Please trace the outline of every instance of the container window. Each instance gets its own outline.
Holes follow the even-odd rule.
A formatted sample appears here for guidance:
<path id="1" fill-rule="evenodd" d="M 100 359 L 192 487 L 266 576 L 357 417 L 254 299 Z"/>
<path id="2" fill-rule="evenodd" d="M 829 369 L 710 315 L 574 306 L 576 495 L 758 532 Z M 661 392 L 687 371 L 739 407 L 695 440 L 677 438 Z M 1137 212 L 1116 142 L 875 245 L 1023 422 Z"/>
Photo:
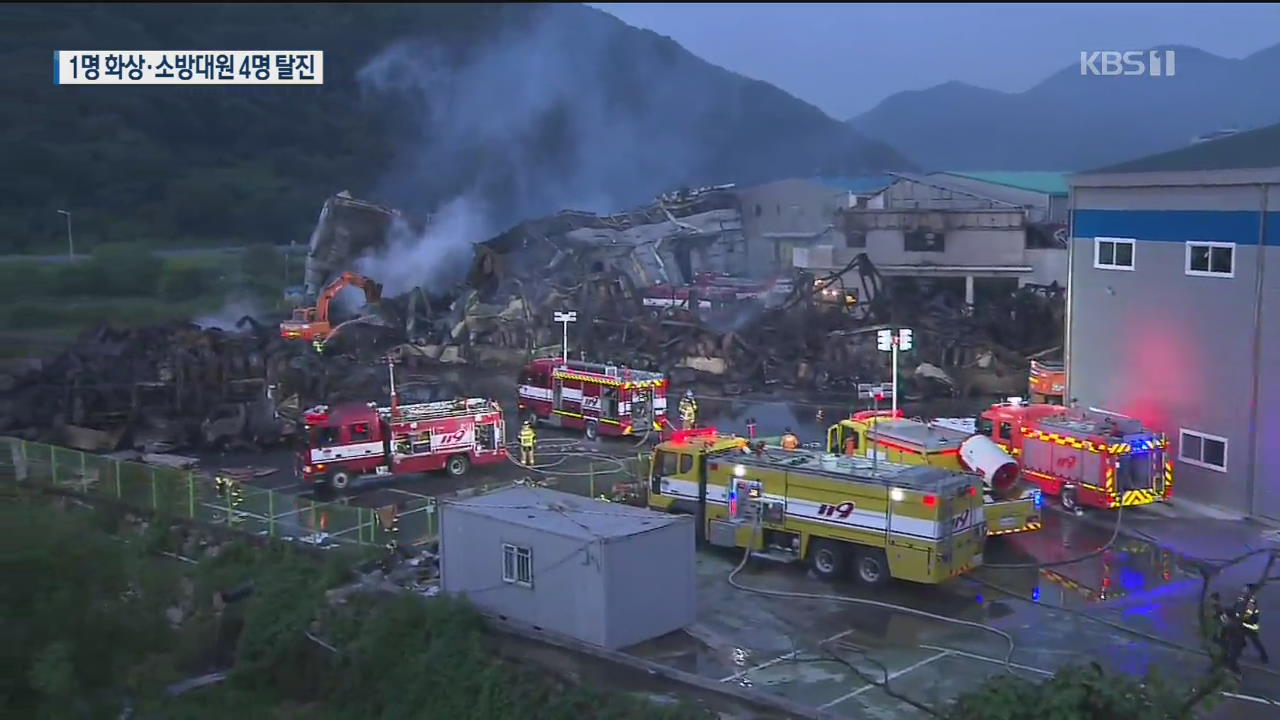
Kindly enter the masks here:
<path id="1" fill-rule="evenodd" d="M 507 544 L 503 544 L 503 582 L 520 585 L 526 587 L 532 587 L 533 580 L 532 573 L 532 553 L 530 548 Z"/>

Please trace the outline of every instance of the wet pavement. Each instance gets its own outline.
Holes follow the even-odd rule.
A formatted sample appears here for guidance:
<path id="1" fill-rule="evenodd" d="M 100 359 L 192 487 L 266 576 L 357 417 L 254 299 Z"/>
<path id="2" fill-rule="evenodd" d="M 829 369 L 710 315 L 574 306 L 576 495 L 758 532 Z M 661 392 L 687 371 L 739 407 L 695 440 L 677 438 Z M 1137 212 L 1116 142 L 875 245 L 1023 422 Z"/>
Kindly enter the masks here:
<path id="1" fill-rule="evenodd" d="M 711 550 L 698 554 L 699 622 L 688 630 L 631 649 L 634 654 L 720 681 L 760 688 L 851 718 L 915 719 L 928 714 L 876 686 L 887 677 L 894 694 L 936 708 L 998 673 L 1010 672 L 1032 679 L 1046 677 L 1063 664 L 1095 661 L 1110 669 L 1140 675 L 1153 669 L 1189 684 L 1200 677 L 1209 660 L 1199 652 L 1197 615 L 1202 584 L 1192 521 L 1181 520 L 1158 528 L 1142 523 L 1147 514 L 1131 510 L 1113 546 L 1079 562 L 1064 562 L 1100 550 L 1113 536 L 1112 514 L 1100 513 L 1080 517 L 1048 512 L 1042 531 L 992 539 L 985 554 L 987 568 L 941 587 L 901 584 L 872 592 L 853 584 L 829 584 L 810 577 L 803 568 L 753 559 L 738 579 L 744 585 L 772 590 L 860 598 L 987 625 L 1013 637 L 1014 649 L 998 634 L 894 609 L 822 599 L 766 597 L 734 588 L 725 580 L 741 556 Z M 758 436 L 777 435 L 789 427 L 807 442 L 822 442 L 828 425 L 864 404 L 700 395 L 700 424 L 745 435 L 747 418 L 756 419 Z M 628 457 L 643 449 L 632 440 L 607 438 L 588 444 L 573 433 L 544 428 L 538 432 L 545 458 L 564 483 L 606 485 L 618 476 L 604 476 L 603 456 Z M 465 488 L 514 480 L 528 473 L 506 463 L 496 468 L 476 468 L 463 478 L 434 475 L 396 479 L 345 494 L 348 502 L 369 507 L 456 493 Z M 1221 720 L 1280 718 L 1280 704 L 1268 705 L 1265 697 L 1280 698 L 1280 676 L 1267 668 L 1247 667 L 1237 697 L 1228 697 L 1208 716 Z M 253 484 L 307 496 L 312 490 L 294 479 L 292 455 L 282 452 L 208 457 L 204 467 L 273 466 L 281 470 Z M 992 401 L 904 404 L 907 416 L 971 416 Z M 1257 580 L 1256 568 L 1235 568 L 1213 586 L 1231 598 L 1246 578 Z M 585 449 L 598 454 L 595 469 L 566 455 Z M 1280 652 L 1280 639 L 1264 622 L 1264 642 Z M 1263 595 L 1263 617 L 1276 617 L 1274 596 Z M 1202 557 L 1240 554 L 1206 545 Z M 1183 529 L 1179 541 L 1160 542 L 1173 527 Z M 507 437 L 515 437 L 515 417 L 510 416 Z"/>

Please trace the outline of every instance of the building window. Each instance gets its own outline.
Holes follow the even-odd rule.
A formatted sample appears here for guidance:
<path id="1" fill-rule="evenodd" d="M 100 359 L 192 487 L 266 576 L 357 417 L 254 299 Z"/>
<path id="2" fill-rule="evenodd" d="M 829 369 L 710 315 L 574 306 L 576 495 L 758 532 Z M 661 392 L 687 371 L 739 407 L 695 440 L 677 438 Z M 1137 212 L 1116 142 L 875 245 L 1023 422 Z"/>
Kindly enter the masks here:
<path id="1" fill-rule="evenodd" d="M 757 203 L 754 208 L 754 214 L 757 218 L 761 217 L 762 213 L 762 208 L 761 204 Z"/>
<path id="2" fill-rule="evenodd" d="M 945 252 L 945 233 L 928 230 L 912 230 L 904 233 L 904 251 L 913 252 Z"/>
<path id="3" fill-rule="evenodd" d="M 849 230 L 845 232 L 846 248 L 866 248 L 866 232 L 855 230 Z"/>
<path id="4" fill-rule="evenodd" d="M 1228 442 L 1226 438 L 1206 434 L 1185 429 L 1180 429 L 1179 458 L 1182 462 L 1226 473 L 1227 468 L 1227 448 Z"/>
<path id="5" fill-rule="evenodd" d="M 526 587 L 533 587 L 531 549 L 510 544 L 503 544 L 503 578 L 504 582 L 520 585 Z"/>
<path id="6" fill-rule="evenodd" d="M 1196 242 L 1186 243 L 1186 264 L 1185 271 L 1187 275 L 1196 276 L 1221 277 L 1229 278 L 1234 277 L 1234 243 L 1206 242 Z"/>
<path id="7" fill-rule="evenodd" d="M 1134 270 L 1135 240 L 1131 239 L 1111 238 L 1095 238 L 1095 268 L 1104 269 Z"/>

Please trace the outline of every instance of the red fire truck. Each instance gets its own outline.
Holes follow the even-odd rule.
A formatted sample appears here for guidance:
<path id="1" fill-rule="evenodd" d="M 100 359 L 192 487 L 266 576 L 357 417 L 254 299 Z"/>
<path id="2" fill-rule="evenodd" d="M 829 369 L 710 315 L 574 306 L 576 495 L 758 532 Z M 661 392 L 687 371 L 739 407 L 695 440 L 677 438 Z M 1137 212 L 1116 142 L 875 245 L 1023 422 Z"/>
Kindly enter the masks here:
<path id="1" fill-rule="evenodd" d="M 462 476 L 471 466 L 497 463 L 505 460 L 503 412 L 499 404 L 488 399 L 472 398 L 383 408 L 372 404 L 351 403 L 332 407 L 318 406 L 304 413 L 307 447 L 300 454 L 299 460 L 304 482 L 328 484 L 336 489 L 343 489 L 362 478 L 446 470 L 451 476 Z"/>
<path id="2" fill-rule="evenodd" d="M 1065 509 L 1073 510 L 1078 506 L 1106 508 L 1147 504 L 1168 499 L 1173 489 L 1172 466 L 1166 437 L 1143 426 L 1138 420 L 1117 414 L 1094 410 L 1083 412 L 1057 405 L 1029 404 L 1014 399 L 1009 402 L 995 405 L 982 413 L 977 422 L 977 433 L 991 438 L 1019 461 L 1024 479 L 1039 486 L 1044 493 L 1059 496 Z"/>
<path id="3" fill-rule="evenodd" d="M 622 436 L 661 430 L 670 423 L 666 420 L 668 381 L 663 374 L 610 365 L 553 358 L 534 360 L 522 370 L 518 387 L 518 407 L 522 418 L 533 422 L 544 421 L 553 426 L 583 430 L 589 440 L 602 435 Z"/>

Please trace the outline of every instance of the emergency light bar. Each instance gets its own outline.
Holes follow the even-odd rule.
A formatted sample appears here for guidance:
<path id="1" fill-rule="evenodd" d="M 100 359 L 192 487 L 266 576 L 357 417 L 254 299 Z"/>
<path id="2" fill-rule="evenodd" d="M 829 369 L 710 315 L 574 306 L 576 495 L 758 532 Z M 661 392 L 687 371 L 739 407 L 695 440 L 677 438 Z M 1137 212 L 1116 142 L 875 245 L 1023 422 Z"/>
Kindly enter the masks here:
<path id="1" fill-rule="evenodd" d="M 864 421 L 868 419 L 877 417 L 898 418 L 904 418 L 905 416 L 903 411 L 900 409 L 896 411 L 886 410 L 871 410 L 855 412 L 851 415 L 851 419 L 857 421 Z"/>
<path id="2" fill-rule="evenodd" d="M 718 434 L 716 428 L 697 428 L 699 429 L 681 430 L 675 431 L 672 436 L 672 441 L 678 443 L 683 443 L 692 440 L 702 439 L 707 440 L 714 440 Z"/>

